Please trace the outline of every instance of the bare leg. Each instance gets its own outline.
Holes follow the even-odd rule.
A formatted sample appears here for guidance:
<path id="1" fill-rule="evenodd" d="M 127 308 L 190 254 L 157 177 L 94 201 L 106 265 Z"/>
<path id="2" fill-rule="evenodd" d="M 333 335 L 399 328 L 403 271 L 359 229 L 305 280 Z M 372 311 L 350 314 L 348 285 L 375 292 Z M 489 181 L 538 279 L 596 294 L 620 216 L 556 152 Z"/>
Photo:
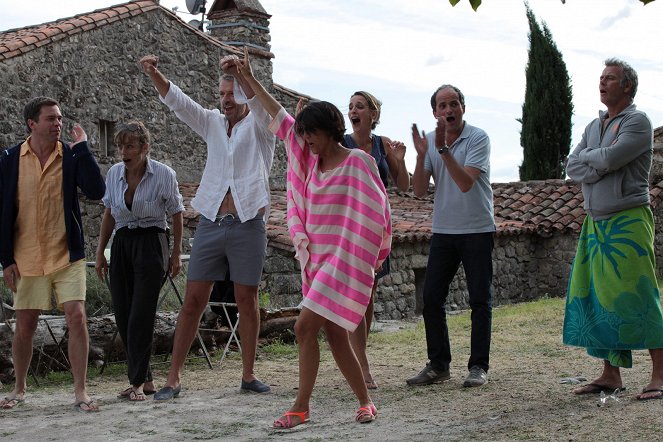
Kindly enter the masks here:
<path id="1" fill-rule="evenodd" d="M 623 386 L 619 367 L 615 367 L 611 365 L 607 360 L 604 360 L 604 366 L 602 374 L 596 379 L 591 383 L 595 384 L 600 385 L 617 389 Z M 587 388 L 593 388 L 588 385 L 584 385 L 573 390 L 574 394 L 582 394 Z"/>
<path id="2" fill-rule="evenodd" d="M 368 387 L 369 388 L 374 389 L 378 387 L 372 376 L 366 350 L 368 337 L 373 318 L 374 308 L 374 299 L 377 286 L 377 279 L 373 286 L 370 300 L 366 310 L 365 315 L 355 331 L 350 334 L 350 341 L 353 350 L 360 365 L 364 380 Z"/>
<path id="3" fill-rule="evenodd" d="M 201 316 L 209 300 L 213 285 L 213 281 L 188 281 L 183 305 L 178 315 L 174 337 L 171 365 L 165 386 L 175 388 L 181 384 L 181 373 L 188 353 L 197 331 Z"/>
<path id="4" fill-rule="evenodd" d="M 235 296 L 240 318 L 239 327 L 239 333 L 242 350 L 241 354 L 243 368 L 242 379 L 246 382 L 251 382 L 256 379 L 254 372 L 254 367 L 260 324 L 260 319 L 258 303 L 258 287 L 245 285 L 234 283 Z"/>
<path id="5" fill-rule="evenodd" d="M 663 348 L 660 349 L 651 349 L 649 350 L 652 361 L 652 374 L 650 383 L 643 390 L 658 390 L 663 389 Z M 638 395 L 638 399 L 649 399 L 659 397 L 663 395 L 660 391 L 651 391 L 647 393 L 642 393 Z"/>
<path id="6" fill-rule="evenodd" d="M 88 361 L 89 343 L 88 329 L 84 301 L 67 301 L 63 305 L 66 320 L 69 333 L 68 348 L 68 355 L 74 382 L 74 387 L 75 399 L 77 403 L 82 402 L 89 403 L 91 399 L 87 393 L 86 388 L 86 381 Z M 94 405 L 87 408 L 96 408 Z"/>
<path id="7" fill-rule="evenodd" d="M 362 375 L 360 364 L 351 349 L 349 338 L 347 330 L 333 323 L 327 321 L 325 325 L 325 330 L 328 342 L 337 365 L 359 401 L 361 407 L 369 406 L 372 402 Z"/>
<path id="8" fill-rule="evenodd" d="M 309 309 L 303 308 L 295 324 L 295 330 L 299 351 L 299 388 L 295 402 L 288 411 L 295 412 L 304 412 L 309 410 L 309 404 L 313 389 L 317 376 L 320 359 L 320 354 L 318 340 L 318 334 L 326 320 Z M 287 416 L 282 416 L 281 420 L 287 420 Z M 295 422 L 296 425 L 302 422 Z M 296 416 L 294 419 L 300 420 Z"/>
<path id="9" fill-rule="evenodd" d="M 12 353 L 15 377 L 15 386 L 12 392 L 5 397 L 9 400 L 16 399 L 23 400 L 25 396 L 27 385 L 27 376 L 33 352 L 32 342 L 37 327 L 40 310 L 31 310 L 16 310 L 16 325 L 12 345 Z"/>

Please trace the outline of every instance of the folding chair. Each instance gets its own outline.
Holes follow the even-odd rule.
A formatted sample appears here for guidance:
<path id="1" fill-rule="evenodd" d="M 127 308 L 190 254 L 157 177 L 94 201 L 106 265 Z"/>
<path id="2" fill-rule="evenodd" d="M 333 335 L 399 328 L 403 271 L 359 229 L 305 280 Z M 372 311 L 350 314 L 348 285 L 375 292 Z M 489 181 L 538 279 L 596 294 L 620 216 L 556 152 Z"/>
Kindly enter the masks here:
<path id="1" fill-rule="evenodd" d="M 175 328 L 176 323 L 158 312 L 160 308 L 172 290 L 175 294 L 180 306 L 183 306 L 183 299 L 171 276 L 167 274 L 164 278 L 161 284 L 160 293 L 157 305 L 157 312 L 155 318 L 160 320 Z M 104 371 L 108 363 L 108 359 L 112 351 L 113 346 L 118 334 L 117 326 L 116 326 L 112 337 L 108 342 L 104 355 L 104 360 L 99 372 L 100 376 Z M 213 368 L 210 355 L 198 330 L 196 336 L 205 358 L 210 369 Z M 190 255 L 182 255 L 181 259 L 183 263 L 188 261 Z M 108 275 L 106 275 L 105 282 L 110 293 L 110 283 L 108 279 Z M 89 262 L 85 265 L 94 268 L 95 262 Z M 168 357 L 172 351 L 172 346 L 171 351 L 165 355 L 164 362 L 167 361 Z"/>
<path id="2" fill-rule="evenodd" d="M 174 292 L 181 307 L 183 304 L 183 299 L 171 276 L 167 275 L 162 286 L 162 292 L 158 301 L 156 318 L 161 320 L 171 326 L 175 327 L 176 323 L 157 312 L 172 289 L 173 293 Z M 203 339 L 202 338 L 198 329 L 196 331 L 196 337 L 207 363 L 209 368 L 213 369 L 212 361 Z M 181 258 L 182 262 L 188 261 L 190 255 L 182 255 Z M 166 354 L 164 361 L 170 356 L 170 352 Z M 171 351 L 172 353 L 172 346 Z"/>
<path id="3" fill-rule="evenodd" d="M 213 288 L 208 305 L 213 312 L 222 316 L 222 323 L 229 328 L 230 334 L 226 342 L 223 353 L 219 362 L 220 365 L 230 351 L 230 345 L 235 342 L 241 355 L 241 345 L 237 333 L 239 322 L 239 315 L 235 299 L 234 288 L 234 283 L 230 278 L 230 274 L 227 273 L 224 281 L 216 281 Z M 218 329 L 201 329 L 203 331 L 218 332 Z"/>

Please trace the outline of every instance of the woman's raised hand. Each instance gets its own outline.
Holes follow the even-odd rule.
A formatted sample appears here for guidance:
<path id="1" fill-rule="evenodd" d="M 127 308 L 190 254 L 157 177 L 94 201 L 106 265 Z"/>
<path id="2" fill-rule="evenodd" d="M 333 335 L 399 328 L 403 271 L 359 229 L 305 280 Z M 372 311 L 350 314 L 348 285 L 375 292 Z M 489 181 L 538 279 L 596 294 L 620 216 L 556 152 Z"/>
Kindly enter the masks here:
<path id="1" fill-rule="evenodd" d="M 393 155 L 394 159 L 400 162 L 404 160 L 405 156 L 406 148 L 405 144 L 399 141 L 390 141 L 388 145 L 391 155 Z"/>

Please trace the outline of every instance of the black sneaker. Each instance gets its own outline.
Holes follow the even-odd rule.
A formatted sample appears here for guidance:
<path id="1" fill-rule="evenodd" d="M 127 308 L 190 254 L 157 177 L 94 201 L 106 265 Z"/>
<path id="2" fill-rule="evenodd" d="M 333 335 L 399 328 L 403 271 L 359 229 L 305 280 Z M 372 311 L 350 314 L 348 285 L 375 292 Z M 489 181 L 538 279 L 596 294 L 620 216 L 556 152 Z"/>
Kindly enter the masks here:
<path id="1" fill-rule="evenodd" d="M 466 387 L 476 387 L 484 385 L 487 381 L 487 372 L 478 366 L 471 366 L 470 370 L 468 375 L 464 381 L 463 386 Z"/>
<path id="2" fill-rule="evenodd" d="M 440 382 L 445 381 L 450 379 L 450 373 L 449 369 L 445 370 L 436 369 L 429 364 L 427 364 L 417 375 L 413 377 L 406 380 L 406 384 L 413 386 L 422 386 Z"/>
<path id="3" fill-rule="evenodd" d="M 260 380 L 256 379 L 250 382 L 245 382 L 242 378 L 240 389 L 241 393 L 242 392 L 269 393 L 271 390 L 269 386 L 261 382 Z"/>

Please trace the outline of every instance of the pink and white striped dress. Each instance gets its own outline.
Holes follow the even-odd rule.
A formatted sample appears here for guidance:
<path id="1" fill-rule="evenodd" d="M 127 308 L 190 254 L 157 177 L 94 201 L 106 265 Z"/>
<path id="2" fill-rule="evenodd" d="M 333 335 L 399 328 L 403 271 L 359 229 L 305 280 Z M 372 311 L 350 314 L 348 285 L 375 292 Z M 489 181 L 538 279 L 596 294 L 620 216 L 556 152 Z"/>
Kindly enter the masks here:
<path id="1" fill-rule="evenodd" d="M 285 141 L 288 157 L 287 188 L 287 217 L 289 230 L 301 268 L 303 297 L 302 306 L 307 308 L 349 331 L 353 331 L 361 321 L 370 299 L 376 269 L 388 256 L 391 246 L 391 225 L 389 201 L 379 175 L 374 159 L 360 149 L 353 149 L 345 160 L 332 170 L 321 172 L 318 166 L 318 156 L 313 154 L 294 130 L 295 119 L 282 108 L 269 127 L 275 135 Z"/>

